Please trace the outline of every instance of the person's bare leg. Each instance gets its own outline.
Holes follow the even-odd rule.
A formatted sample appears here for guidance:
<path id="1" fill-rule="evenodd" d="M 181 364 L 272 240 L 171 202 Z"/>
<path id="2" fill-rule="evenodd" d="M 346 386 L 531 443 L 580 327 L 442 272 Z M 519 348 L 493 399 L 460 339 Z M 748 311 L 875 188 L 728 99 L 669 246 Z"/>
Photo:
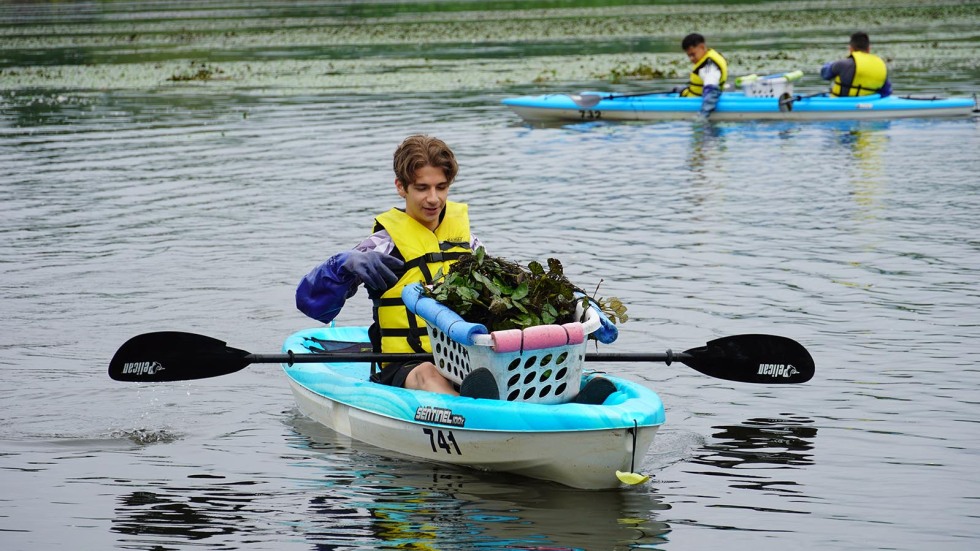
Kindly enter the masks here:
<path id="1" fill-rule="evenodd" d="M 405 383 L 405 388 L 454 395 L 458 395 L 451 382 L 442 375 L 433 363 L 429 362 L 423 362 L 414 368 L 407 377 Z"/>

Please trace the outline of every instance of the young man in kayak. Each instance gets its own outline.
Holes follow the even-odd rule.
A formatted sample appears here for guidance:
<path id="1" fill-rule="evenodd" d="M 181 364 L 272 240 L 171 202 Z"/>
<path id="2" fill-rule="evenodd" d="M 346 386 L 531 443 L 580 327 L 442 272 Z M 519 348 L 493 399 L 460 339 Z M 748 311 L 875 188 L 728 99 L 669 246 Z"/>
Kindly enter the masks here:
<path id="1" fill-rule="evenodd" d="M 701 97 L 702 101 L 698 118 L 707 119 L 715 108 L 720 97 L 728 75 L 727 62 L 722 55 L 715 50 L 708 48 L 704 37 L 696 32 L 686 36 L 682 41 L 681 46 L 693 64 L 688 85 L 680 91 L 680 97 Z"/>
<path id="2" fill-rule="evenodd" d="M 371 340 L 376 352 L 430 352 L 424 322 L 408 311 L 401 300 L 401 290 L 412 282 L 429 282 L 441 266 L 445 271 L 453 261 L 483 245 L 470 233 L 467 205 L 448 201 L 449 189 L 459 169 L 453 151 L 441 140 L 423 134 L 407 137 L 394 153 L 395 190 L 405 201 L 404 208 L 393 208 L 375 218 L 374 233 L 352 249 L 335 254 L 306 275 L 296 290 L 296 306 L 305 314 L 324 323 L 330 323 L 362 283 L 374 303 L 374 322 L 370 328 Z M 451 382 L 440 373 L 432 362 L 413 362 L 399 364 L 389 363 L 371 377 L 374 382 L 407 388 L 457 395 Z"/>
<path id="3" fill-rule="evenodd" d="M 484 245 L 470 232 L 467 205 L 447 200 L 450 188 L 459 170 L 453 151 L 441 140 L 423 134 L 407 137 L 394 153 L 395 189 L 405 201 L 404 208 L 394 208 L 376 217 L 373 234 L 352 249 L 335 254 L 305 276 L 296 289 L 296 306 L 305 314 L 324 323 L 332 321 L 361 283 L 365 286 L 374 304 L 374 322 L 369 331 L 374 350 L 387 353 L 410 352 L 422 353 L 431 351 L 424 321 L 407 310 L 401 299 L 401 291 L 408 284 L 419 282 L 430 283 L 441 268 L 445 272 L 454 261 Z M 374 382 L 398 387 L 479 398 L 499 399 L 499 391 L 492 373 L 486 367 L 475 370 L 463 380 L 458 393 L 450 381 L 441 374 L 432 362 L 387 363 L 371 377 Z M 607 378 L 592 378 L 574 400 L 581 403 L 602 403 L 616 388 Z"/>
<path id="4" fill-rule="evenodd" d="M 879 57 L 870 53 L 870 38 L 865 32 L 856 32 L 850 36 L 849 47 L 849 56 L 844 59 L 827 63 L 821 69 L 820 75 L 823 79 L 832 81 L 830 94 L 834 97 L 847 96 L 862 96 L 878 93 L 882 97 L 886 97 L 891 94 L 891 85 L 888 79 L 886 63 Z"/>

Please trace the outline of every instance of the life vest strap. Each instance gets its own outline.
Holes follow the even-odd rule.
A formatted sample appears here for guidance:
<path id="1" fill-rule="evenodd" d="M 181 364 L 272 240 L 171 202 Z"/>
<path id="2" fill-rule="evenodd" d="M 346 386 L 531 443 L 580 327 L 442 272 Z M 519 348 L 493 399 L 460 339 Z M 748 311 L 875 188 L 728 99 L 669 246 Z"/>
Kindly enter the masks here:
<path id="1" fill-rule="evenodd" d="M 468 250 L 466 253 L 456 253 L 460 255 L 465 254 L 469 254 L 470 245 L 469 243 L 448 241 L 440 242 L 440 250 L 445 251 L 454 248 L 460 248 Z"/>
<path id="2" fill-rule="evenodd" d="M 422 347 L 421 336 L 427 334 L 425 330 L 420 328 L 417 323 L 414 316 L 408 317 L 410 328 L 383 329 L 381 333 L 382 339 L 387 338 L 405 338 L 415 353 L 426 353 L 427 351 Z"/>
<path id="3" fill-rule="evenodd" d="M 463 252 L 439 252 L 427 253 L 419 257 L 404 262 L 403 272 L 407 271 L 412 268 L 417 267 L 421 268 L 426 263 L 444 262 L 446 261 L 457 260 L 472 253 L 468 251 Z"/>
<path id="4" fill-rule="evenodd" d="M 468 251 L 462 252 L 437 252 L 427 253 L 423 255 L 405 262 L 403 267 L 404 273 L 413 268 L 418 268 L 421 272 L 424 278 L 426 284 L 432 283 L 433 279 L 433 275 L 429 267 L 429 263 L 442 263 L 448 261 L 458 260 L 464 256 L 472 253 Z M 454 244 L 448 248 L 455 248 Z"/>

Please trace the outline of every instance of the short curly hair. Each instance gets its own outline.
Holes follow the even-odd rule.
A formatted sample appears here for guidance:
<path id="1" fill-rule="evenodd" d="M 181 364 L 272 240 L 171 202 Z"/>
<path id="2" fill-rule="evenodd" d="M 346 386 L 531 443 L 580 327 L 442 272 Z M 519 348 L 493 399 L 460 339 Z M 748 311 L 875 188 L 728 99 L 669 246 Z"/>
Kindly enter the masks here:
<path id="1" fill-rule="evenodd" d="M 458 172 L 458 165 L 454 153 L 444 141 L 434 137 L 420 134 L 407 137 L 398 147 L 394 153 L 393 168 L 397 179 L 405 186 L 409 186 L 415 183 L 416 172 L 427 165 L 442 169 L 448 182 L 452 183 Z"/>

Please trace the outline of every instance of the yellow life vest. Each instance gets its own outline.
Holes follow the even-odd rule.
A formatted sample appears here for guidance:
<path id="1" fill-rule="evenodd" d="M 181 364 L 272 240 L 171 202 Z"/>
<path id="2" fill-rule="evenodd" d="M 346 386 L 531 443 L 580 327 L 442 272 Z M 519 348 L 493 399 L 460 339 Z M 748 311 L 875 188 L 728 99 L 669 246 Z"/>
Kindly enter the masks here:
<path id="1" fill-rule="evenodd" d="M 376 350 L 383 352 L 431 352 L 424 320 L 408 311 L 401 298 L 402 289 L 409 284 L 418 282 L 431 283 L 441 269 L 443 274 L 447 273 L 451 264 L 461 257 L 472 252 L 470 246 L 471 239 L 467 204 L 447 202 L 442 220 L 434 232 L 430 230 L 400 209 L 394 208 L 376 217 L 375 231 L 386 229 L 405 262 L 404 271 L 397 283 L 374 300 L 374 318 L 378 333 L 372 337 Z"/>
<path id="2" fill-rule="evenodd" d="M 718 86 L 722 88 L 727 81 L 728 71 L 727 62 L 722 55 L 713 49 L 709 49 L 704 56 L 693 68 L 689 77 L 689 84 L 680 94 L 681 97 L 697 97 L 702 96 L 704 84 L 698 72 L 709 60 L 714 62 L 719 68 L 721 72 L 721 78 Z"/>
<path id="3" fill-rule="evenodd" d="M 873 54 L 859 51 L 853 51 L 850 56 L 855 62 L 855 73 L 852 81 L 846 85 L 842 82 L 839 74 L 833 80 L 831 91 L 831 96 L 863 96 L 877 93 L 887 80 L 887 68 L 885 62 L 879 57 Z"/>

